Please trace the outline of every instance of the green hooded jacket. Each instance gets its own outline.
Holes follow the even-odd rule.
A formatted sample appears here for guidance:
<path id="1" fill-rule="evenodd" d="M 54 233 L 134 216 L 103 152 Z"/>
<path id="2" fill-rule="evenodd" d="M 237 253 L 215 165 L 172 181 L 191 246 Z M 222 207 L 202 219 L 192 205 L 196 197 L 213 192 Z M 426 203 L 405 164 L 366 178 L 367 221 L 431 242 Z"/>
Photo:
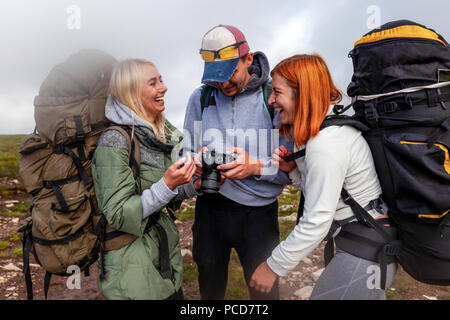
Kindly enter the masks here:
<path id="1" fill-rule="evenodd" d="M 92 171 L 99 210 L 104 213 L 108 223 L 114 228 L 138 236 L 136 240 L 125 247 L 107 252 L 104 259 L 104 263 L 106 274 L 103 280 L 99 279 L 99 289 L 107 299 L 166 299 L 178 291 L 181 286 L 183 270 L 178 230 L 172 219 L 165 214 L 161 214 L 158 222 L 167 232 L 171 267 L 173 275 L 172 279 L 163 279 L 159 272 L 159 234 L 154 226 L 144 235 L 144 231 L 149 215 L 163 208 L 170 200 L 177 201 L 196 195 L 192 182 L 177 188 L 173 191 L 168 189 L 162 178 L 168 167 L 173 163 L 172 156 L 175 158 L 174 146 L 180 142 L 182 137 L 181 133 L 166 120 L 166 143 L 156 139 L 152 129 L 136 115 L 132 118 L 130 109 L 113 99 L 109 99 L 105 111 L 106 117 L 117 124 L 129 126 L 134 122 L 135 133 L 139 143 L 141 155 L 140 175 L 143 194 L 137 194 L 137 184 L 129 164 L 128 149 L 125 138 L 116 130 L 106 131 L 100 138 L 92 163 Z"/>

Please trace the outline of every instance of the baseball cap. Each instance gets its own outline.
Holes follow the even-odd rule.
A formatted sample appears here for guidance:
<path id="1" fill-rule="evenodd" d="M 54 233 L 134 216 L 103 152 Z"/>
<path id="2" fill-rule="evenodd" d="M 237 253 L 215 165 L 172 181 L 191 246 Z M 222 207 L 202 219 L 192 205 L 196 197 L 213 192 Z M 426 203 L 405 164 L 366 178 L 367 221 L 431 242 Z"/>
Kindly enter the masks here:
<path id="1" fill-rule="evenodd" d="M 200 51 L 204 60 L 205 60 L 204 71 L 202 78 L 202 82 L 208 81 L 221 82 L 226 82 L 231 78 L 241 57 L 248 53 L 250 49 L 243 33 L 235 27 L 227 25 L 218 25 L 207 32 L 202 39 L 202 45 Z"/>

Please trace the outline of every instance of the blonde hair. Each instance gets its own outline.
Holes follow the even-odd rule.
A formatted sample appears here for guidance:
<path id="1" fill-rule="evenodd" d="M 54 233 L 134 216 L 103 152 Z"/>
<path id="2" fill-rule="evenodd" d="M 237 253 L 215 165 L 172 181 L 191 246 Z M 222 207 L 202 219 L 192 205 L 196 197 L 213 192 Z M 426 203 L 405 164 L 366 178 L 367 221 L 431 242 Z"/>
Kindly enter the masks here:
<path id="1" fill-rule="evenodd" d="M 144 71 L 144 66 L 150 66 L 155 68 L 155 66 L 152 62 L 142 59 L 127 59 L 117 64 L 113 70 L 110 82 L 110 94 L 133 111 L 137 115 L 147 123 L 152 128 L 155 135 L 160 140 L 165 142 L 165 116 L 163 112 L 157 115 L 153 122 L 147 114 L 142 104 L 141 97 L 142 90 L 146 83 Z"/>

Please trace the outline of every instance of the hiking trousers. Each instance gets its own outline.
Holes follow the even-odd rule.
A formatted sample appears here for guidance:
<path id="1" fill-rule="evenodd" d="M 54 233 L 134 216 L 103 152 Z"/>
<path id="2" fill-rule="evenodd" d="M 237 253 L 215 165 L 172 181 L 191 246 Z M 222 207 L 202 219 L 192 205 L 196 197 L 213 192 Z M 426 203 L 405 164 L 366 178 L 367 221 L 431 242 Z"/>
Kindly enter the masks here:
<path id="1" fill-rule="evenodd" d="M 335 255 L 323 272 L 319 278 L 312 292 L 310 299 L 313 300 L 386 300 L 385 290 L 381 290 L 380 279 L 380 268 L 378 263 L 360 258 L 338 248 Z M 397 262 L 387 264 L 387 281 L 386 288 L 389 288 L 397 271 Z"/>
<path id="2" fill-rule="evenodd" d="M 195 212 L 195 220 L 192 228 L 193 234 L 193 257 L 198 267 L 199 274 L 198 278 L 201 298 L 205 300 L 224 300 L 228 278 L 228 266 L 232 247 L 236 250 L 244 272 L 244 277 L 250 294 L 250 298 L 254 300 L 261 300 L 268 299 L 275 300 L 279 299 L 278 277 L 270 293 L 261 293 L 248 286 L 251 277 L 256 267 L 270 256 L 272 251 L 279 244 L 278 211 L 278 201 L 265 206 L 257 207 L 246 206 L 233 201 L 217 193 L 218 194 L 206 194 L 197 197 Z"/>

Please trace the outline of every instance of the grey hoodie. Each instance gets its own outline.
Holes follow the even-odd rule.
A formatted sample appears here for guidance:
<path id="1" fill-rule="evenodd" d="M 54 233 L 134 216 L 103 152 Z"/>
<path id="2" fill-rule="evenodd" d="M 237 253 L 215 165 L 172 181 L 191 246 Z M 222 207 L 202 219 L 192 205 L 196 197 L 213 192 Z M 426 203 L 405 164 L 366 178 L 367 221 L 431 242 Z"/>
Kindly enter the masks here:
<path id="1" fill-rule="evenodd" d="M 105 109 L 105 115 L 107 119 L 119 125 L 132 127 L 134 122 L 135 134 L 139 142 L 141 157 L 141 163 L 158 168 L 165 168 L 164 159 L 164 154 L 172 152 L 175 146 L 173 144 L 165 143 L 156 138 L 150 126 L 129 108 L 121 103 L 116 99 L 109 97 Z M 176 201 L 192 197 L 199 194 L 195 190 L 192 182 L 178 187 L 173 190 L 168 188 L 163 179 L 161 179 L 149 188 L 143 191 L 141 199 L 143 210 L 143 220 L 154 212 L 158 211 L 172 200 Z M 128 151 L 128 146 L 125 139 L 119 131 L 111 130 L 103 134 L 99 140 L 97 145 L 124 149 Z M 177 130 L 172 133 L 172 141 L 178 141 L 183 135 Z"/>
<path id="2" fill-rule="evenodd" d="M 200 102 L 201 88 L 196 89 L 192 94 L 189 100 L 185 116 L 184 129 L 183 152 L 198 152 L 202 146 L 207 146 L 209 150 L 214 149 L 218 152 L 225 153 L 232 147 L 243 147 L 252 158 L 261 159 L 265 164 L 261 177 L 251 176 L 242 180 L 226 180 L 218 192 L 230 199 L 239 203 L 251 206 L 262 206 L 274 202 L 283 189 L 283 185 L 290 183 L 288 175 L 270 165 L 271 156 L 275 148 L 282 144 L 292 150 L 292 143 L 287 143 L 282 136 L 278 136 L 278 130 L 271 131 L 279 126 L 279 119 L 276 111 L 273 122 L 266 107 L 263 96 L 262 85 L 267 82 L 270 68 L 266 56 L 260 52 L 255 52 L 252 66 L 248 69 L 251 77 L 246 87 L 234 97 L 225 96 L 219 89 L 212 91 L 217 104 L 206 107 L 202 115 Z M 217 88 L 216 83 L 208 82 L 207 84 Z"/>

